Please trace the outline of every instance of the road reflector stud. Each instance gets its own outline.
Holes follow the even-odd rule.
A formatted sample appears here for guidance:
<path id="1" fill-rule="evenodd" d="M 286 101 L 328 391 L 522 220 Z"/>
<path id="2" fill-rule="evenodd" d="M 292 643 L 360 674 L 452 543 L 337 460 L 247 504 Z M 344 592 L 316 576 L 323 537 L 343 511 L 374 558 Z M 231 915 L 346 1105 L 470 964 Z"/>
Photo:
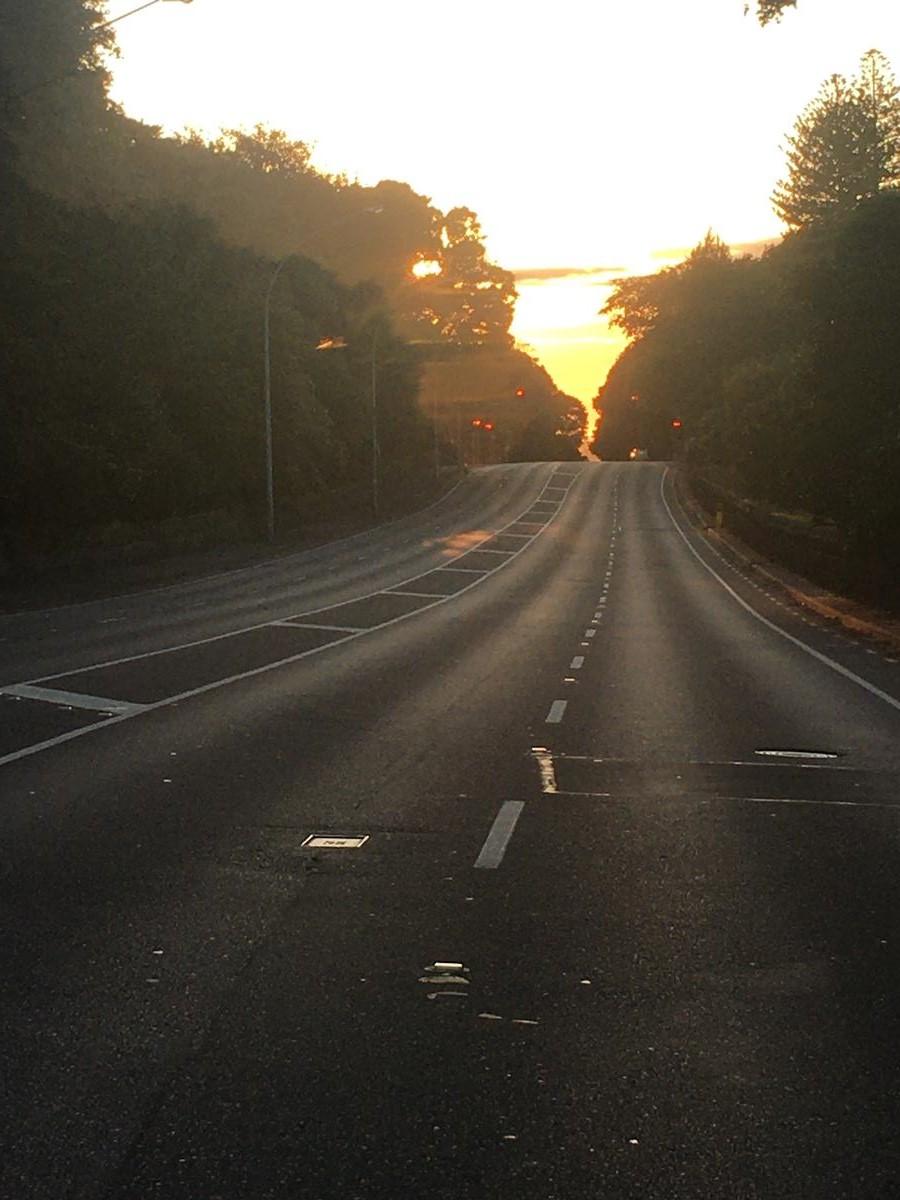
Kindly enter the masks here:
<path id="1" fill-rule="evenodd" d="M 339 836 L 316 834 L 310 834 L 302 843 L 303 847 L 311 849 L 360 849 L 369 839 L 369 835 Z"/>

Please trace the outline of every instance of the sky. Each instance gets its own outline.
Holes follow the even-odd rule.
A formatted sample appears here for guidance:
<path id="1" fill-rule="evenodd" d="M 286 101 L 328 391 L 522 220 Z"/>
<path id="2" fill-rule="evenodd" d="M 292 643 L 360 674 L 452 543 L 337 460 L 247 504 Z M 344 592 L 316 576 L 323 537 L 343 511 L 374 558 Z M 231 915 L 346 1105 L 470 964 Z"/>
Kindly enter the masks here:
<path id="1" fill-rule="evenodd" d="M 900 3 L 896 0 L 803 0 L 778 23 L 761 30 L 739 0 L 495 0 L 449 7 L 416 0 L 337 0 L 317 5 L 288 0 L 197 0 L 158 3 L 116 24 L 121 56 L 114 65 L 113 97 L 131 115 L 170 132 L 193 126 L 205 133 L 263 122 L 313 145 L 315 165 L 370 185 L 388 177 L 405 181 L 444 210 L 462 203 L 478 212 L 492 258 L 517 273 L 520 296 L 513 333 L 532 348 L 563 390 L 588 401 L 624 344 L 598 315 L 615 274 L 648 272 L 677 260 L 711 228 L 729 243 L 751 243 L 780 235 L 768 198 L 785 169 L 784 141 L 798 115 L 831 73 L 853 74 L 863 53 L 875 46 L 900 70 Z M 133 5 L 109 1 L 111 18 Z"/>

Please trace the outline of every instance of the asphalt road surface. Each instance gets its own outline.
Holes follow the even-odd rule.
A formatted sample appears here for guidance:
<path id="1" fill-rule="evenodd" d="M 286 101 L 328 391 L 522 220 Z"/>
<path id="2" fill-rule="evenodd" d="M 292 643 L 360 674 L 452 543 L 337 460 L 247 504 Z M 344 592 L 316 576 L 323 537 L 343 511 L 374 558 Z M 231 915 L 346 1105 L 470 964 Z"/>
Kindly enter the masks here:
<path id="1" fill-rule="evenodd" d="M 694 531 L 663 465 L 525 464 L 479 470 L 434 508 L 379 530 L 262 566 L 113 600 L 0 618 L 1 1195 L 12 1200 L 299 1200 L 557 1200 L 837 1200 L 900 1196 L 900 664 L 768 595 Z"/>

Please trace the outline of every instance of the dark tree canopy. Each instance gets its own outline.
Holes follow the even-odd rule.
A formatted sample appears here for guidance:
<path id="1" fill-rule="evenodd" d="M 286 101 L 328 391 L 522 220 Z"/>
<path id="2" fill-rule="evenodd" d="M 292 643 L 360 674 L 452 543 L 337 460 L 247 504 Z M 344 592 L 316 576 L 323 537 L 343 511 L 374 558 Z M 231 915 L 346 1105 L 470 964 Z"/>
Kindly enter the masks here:
<path id="1" fill-rule="evenodd" d="M 490 447 L 505 457 L 533 425 L 523 452 L 569 457 L 580 437 L 581 408 L 512 346 L 513 276 L 489 260 L 476 214 L 462 205 L 445 213 L 405 183 L 387 180 L 371 188 L 315 169 L 309 144 L 264 125 L 225 130 L 211 142 L 191 130 L 176 138 L 128 117 L 108 100 L 106 63 L 116 44 L 101 0 L 0 0 L 0 379 L 0 565 L 65 545 L 144 537 L 143 531 L 209 529 L 227 538 L 260 529 L 263 513 L 262 331 L 264 299 L 278 267 L 270 311 L 276 517 L 279 529 L 340 511 L 369 511 L 373 456 L 372 385 L 377 386 L 377 440 L 384 502 L 433 486 L 436 440 L 429 421 L 438 408 L 422 393 L 422 376 L 446 353 L 448 401 L 439 417 L 447 462 L 458 447 L 461 363 L 470 384 L 465 402 L 493 404 L 500 416 Z M 432 259 L 441 273 L 416 279 L 413 266 Z M 512 382 L 527 374 L 528 399 L 519 405 Z"/>

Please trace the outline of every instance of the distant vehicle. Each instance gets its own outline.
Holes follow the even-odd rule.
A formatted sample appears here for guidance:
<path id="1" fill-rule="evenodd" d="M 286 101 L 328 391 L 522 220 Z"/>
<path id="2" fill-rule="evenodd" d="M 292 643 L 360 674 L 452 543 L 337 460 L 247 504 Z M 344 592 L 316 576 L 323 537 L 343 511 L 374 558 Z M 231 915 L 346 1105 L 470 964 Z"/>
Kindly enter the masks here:
<path id="1" fill-rule="evenodd" d="M 632 461 L 648 461 L 648 453 L 646 449 L 637 447 L 633 447 L 629 452 L 628 458 Z"/>

